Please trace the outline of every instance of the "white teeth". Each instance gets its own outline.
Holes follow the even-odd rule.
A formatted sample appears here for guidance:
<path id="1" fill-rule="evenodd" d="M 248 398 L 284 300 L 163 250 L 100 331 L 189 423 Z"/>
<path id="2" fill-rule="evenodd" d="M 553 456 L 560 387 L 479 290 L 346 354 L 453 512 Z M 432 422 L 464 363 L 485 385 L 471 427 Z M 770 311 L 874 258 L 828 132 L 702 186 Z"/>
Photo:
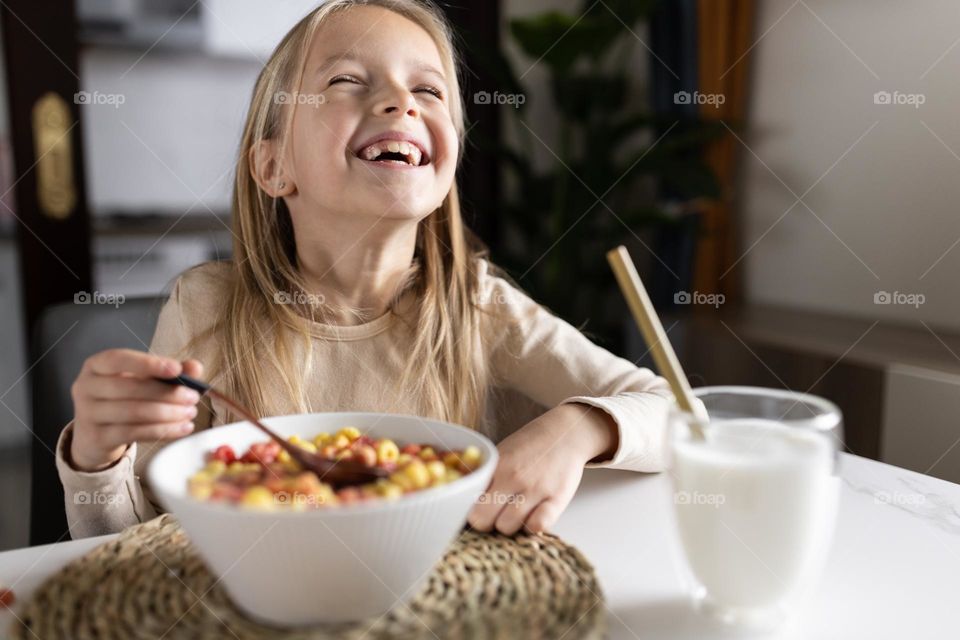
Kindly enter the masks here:
<path id="1" fill-rule="evenodd" d="M 419 166 L 422 159 L 422 153 L 416 145 L 401 141 L 385 140 L 373 144 L 362 150 L 359 155 L 364 159 L 370 161 L 375 160 L 382 154 L 386 152 L 398 153 L 406 157 L 408 164 L 415 166 Z"/>
<path id="2" fill-rule="evenodd" d="M 422 155 L 420 151 L 416 146 L 410 145 L 409 149 L 409 153 L 407 154 L 411 164 L 415 166 L 419 166 L 421 162 Z"/>

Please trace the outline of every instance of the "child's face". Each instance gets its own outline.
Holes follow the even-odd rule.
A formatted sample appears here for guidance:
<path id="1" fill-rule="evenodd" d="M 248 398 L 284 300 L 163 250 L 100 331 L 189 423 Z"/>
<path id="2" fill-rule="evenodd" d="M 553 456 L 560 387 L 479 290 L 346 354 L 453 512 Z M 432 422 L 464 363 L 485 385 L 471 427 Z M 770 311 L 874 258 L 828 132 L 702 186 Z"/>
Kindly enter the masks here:
<path id="1" fill-rule="evenodd" d="M 457 165 L 458 141 L 449 110 L 449 88 L 445 81 L 440 54 L 430 35 L 415 23 L 391 11 L 376 7 L 355 7 L 332 17 L 317 31 L 308 56 L 301 93 L 295 112 L 289 158 L 297 192 L 293 196 L 305 205 L 288 200 L 294 215 L 319 209 L 354 216 L 368 216 L 419 220 L 436 209 L 450 190 Z M 394 152 L 406 156 L 406 160 L 387 160 Z M 322 93 L 319 105 L 308 100 Z M 370 144 L 382 136 L 386 140 Z"/>

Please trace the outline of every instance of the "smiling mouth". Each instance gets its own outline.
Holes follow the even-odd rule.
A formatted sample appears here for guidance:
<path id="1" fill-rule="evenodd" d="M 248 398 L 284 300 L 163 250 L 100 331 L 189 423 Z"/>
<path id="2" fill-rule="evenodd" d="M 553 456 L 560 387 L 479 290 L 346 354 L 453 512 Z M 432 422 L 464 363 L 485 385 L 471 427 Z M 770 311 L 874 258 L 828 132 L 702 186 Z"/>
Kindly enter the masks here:
<path id="1" fill-rule="evenodd" d="M 360 150 L 357 154 L 358 159 L 370 162 L 388 164 L 398 166 L 419 167 L 426 166 L 430 161 L 429 157 L 416 145 L 408 142 L 395 140 L 383 140 L 372 144 Z"/>

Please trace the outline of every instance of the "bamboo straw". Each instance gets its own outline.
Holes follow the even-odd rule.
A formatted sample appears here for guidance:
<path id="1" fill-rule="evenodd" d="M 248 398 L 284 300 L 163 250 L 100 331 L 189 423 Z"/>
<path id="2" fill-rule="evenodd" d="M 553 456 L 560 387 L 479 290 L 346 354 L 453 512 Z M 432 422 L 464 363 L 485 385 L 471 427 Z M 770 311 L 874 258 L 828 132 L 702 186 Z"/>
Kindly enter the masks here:
<path id="1" fill-rule="evenodd" d="M 635 320 L 652 353 L 655 362 L 660 372 L 669 382 L 680 409 L 693 415 L 695 419 L 690 421 L 690 427 L 693 438 L 701 440 L 705 438 L 703 427 L 708 420 L 700 405 L 693 402 L 692 390 L 657 314 L 642 283 L 626 248 L 622 245 L 607 252 L 607 258 Z"/>

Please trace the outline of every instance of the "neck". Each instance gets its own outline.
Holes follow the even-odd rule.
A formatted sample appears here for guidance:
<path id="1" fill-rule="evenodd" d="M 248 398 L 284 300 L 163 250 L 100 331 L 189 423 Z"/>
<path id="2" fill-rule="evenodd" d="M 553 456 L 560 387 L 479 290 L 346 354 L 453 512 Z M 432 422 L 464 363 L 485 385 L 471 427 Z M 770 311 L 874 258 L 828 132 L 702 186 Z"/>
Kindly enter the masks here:
<path id="1" fill-rule="evenodd" d="M 380 221 L 372 228 L 358 230 L 354 233 L 332 233 L 328 226 L 322 233 L 297 232 L 297 254 L 299 270 L 311 292 L 322 296 L 331 307 L 360 310 L 366 319 L 379 317 L 387 312 L 390 304 L 410 267 L 414 253 L 418 221 Z M 350 313 L 340 313 L 334 319 L 339 324 L 357 324 L 365 320 Z"/>

